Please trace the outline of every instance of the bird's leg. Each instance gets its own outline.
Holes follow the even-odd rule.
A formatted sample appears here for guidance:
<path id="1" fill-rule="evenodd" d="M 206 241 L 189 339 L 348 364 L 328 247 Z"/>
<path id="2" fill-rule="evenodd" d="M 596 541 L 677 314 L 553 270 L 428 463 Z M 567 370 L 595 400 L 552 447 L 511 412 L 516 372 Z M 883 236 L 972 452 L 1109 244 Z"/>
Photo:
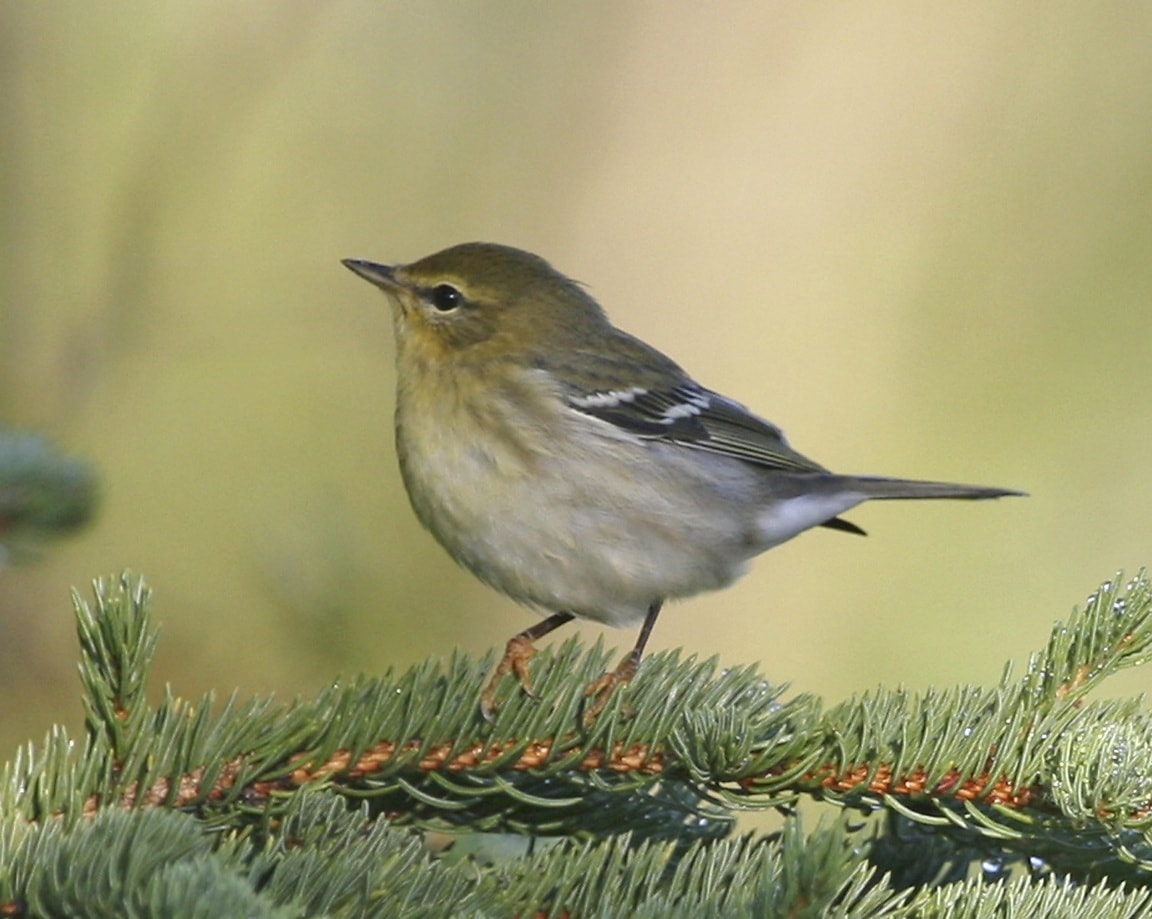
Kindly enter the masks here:
<path id="1" fill-rule="evenodd" d="M 554 614 L 508 639 L 504 655 L 496 667 L 481 697 L 480 708 L 483 717 L 490 722 L 494 720 L 496 707 L 494 701 L 496 690 L 503 677 L 510 673 L 514 673 L 518 680 L 523 691 L 532 697 L 536 697 L 531 687 L 528 663 L 537 651 L 532 643 L 575 618 L 573 613 L 561 611 Z"/>
<path id="2" fill-rule="evenodd" d="M 644 650 L 662 607 L 662 601 L 655 601 L 649 606 L 637 640 L 634 646 L 622 660 L 615 670 L 606 672 L 587 686 L 584 691 L 584 697 L 593 699 L 584 715 L 584 726 L 590 726 L 603 710 L 610 698 L 613 690 L 617 685 L 631 681 L 637 673 Z"/>

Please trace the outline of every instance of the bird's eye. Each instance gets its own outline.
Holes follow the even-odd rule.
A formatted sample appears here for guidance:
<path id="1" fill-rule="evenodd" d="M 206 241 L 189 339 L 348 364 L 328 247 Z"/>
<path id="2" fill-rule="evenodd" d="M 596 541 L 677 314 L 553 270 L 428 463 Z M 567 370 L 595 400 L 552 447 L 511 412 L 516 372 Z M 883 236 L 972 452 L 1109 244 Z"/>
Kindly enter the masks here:
<path id="1" fill-rule="evenodd" d="M 463 301 L 463 295 L 457 288 L 448 284 L 441 284 L 433 288 L 430 294 L 430 302 L 436 309 L 445 312 L 453 310 L 460 306 Z"/>

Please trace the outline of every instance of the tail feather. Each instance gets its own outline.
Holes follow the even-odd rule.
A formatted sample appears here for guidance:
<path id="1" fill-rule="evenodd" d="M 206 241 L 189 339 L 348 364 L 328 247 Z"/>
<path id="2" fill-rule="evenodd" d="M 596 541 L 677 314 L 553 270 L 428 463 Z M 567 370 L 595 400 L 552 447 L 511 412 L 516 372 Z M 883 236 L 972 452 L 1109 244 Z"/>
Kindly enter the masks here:
<path id="1" fill-rule="evenodd" d="M 870 499 L 985 499 L 1023 495 L 1020 491 L 1003 488 L 866 476 L 847 476 L 828 473 L 778 474 L 771 482 L 775 490 L 774 499 L 759 506 L 756 522 L 761 540 L 760 551 L 790 539 L 808 528 L 821 526 L 862 535 L 864 531 L 839 515 Z"/>
<path id="2" fill-rule="evenodd" d="M 840 517 L 836 517 L 819 524 L 819 526 L 856 535 L 865 536 L 867 535 L 866 531 L 852 522 Z"/>
<path id="3" fill-rule="evenodd" d="M 857 491 L 870 500 L 905 499 L 957 499 L 980 500 L 1011 496 L 1027 496 L 1022 491 L 997 487 L 867 476 L 840 476 L 844 490 Z"/>

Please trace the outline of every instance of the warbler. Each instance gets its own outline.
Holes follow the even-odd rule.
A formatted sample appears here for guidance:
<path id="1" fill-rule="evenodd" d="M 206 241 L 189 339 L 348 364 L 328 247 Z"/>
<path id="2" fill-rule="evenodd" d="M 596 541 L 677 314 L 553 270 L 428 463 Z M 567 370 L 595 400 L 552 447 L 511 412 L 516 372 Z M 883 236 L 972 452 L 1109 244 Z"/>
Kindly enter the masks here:
<path id="1" fill-rule="evenodd" d="M 512 638 L 481 698 L 481 710 L 490 718 L 500 678 L 512 672 L 531 694 L 528 665 L 535 640 L 577 617 L 618 627 L 642 623 L 637 642 L 618 667 L 587 688 L 594 714 L 602 708 L 612 687 L 633 677 L 664 602 L 728 586 L 744 572 L 753 557 L 817 525 L 863 535 L 864 531 L 839 516 L 867 499 L 984 499 L 1023 494 L 1011 489 L 833 473 L 792 449 L 780 428 L 750 412 L 741 404 L 694 381 L 678 364 L 650 345 L 614 327 L 593 296 L 537 255 L 500 244 L 463 243 L 402 266 L 348 258 L 342 264 L 389 295 L 395 329 L 397 381 L 394 433 L 401 472 L 414 513 L 457 563 L 509 597 L 548 615 Z"/>

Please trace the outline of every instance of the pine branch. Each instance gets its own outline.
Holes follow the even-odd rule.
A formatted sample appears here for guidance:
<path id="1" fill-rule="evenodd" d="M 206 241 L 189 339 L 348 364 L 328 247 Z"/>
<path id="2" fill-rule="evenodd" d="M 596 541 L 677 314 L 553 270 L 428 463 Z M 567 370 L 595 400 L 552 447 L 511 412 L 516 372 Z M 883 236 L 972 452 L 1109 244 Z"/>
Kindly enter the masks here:
<path id="1" fill-rule="evenodd" d="M 32 547 L 48 539 L 71 534 L 86 525 L 94 514 L 97 501 L 97 484 L 95 474 L 85 462 L 63 455 L 39 435 L 19 433 L 0 427 L 0 564 L 10 557 L 18 558 L 31 552 Z"/>
<path id="2" fill-rule="evenodd" d="M 694 903 L 693 914 L 705 915 L 734 886 L 708 887 L 718 877 L 746 877 L 755 900 L 780 886 L 761 881 L 790 864 L 809 879 L 792 891 L 806 903 L 867 904 L 897 916 L 917 902 L 927 911 L 931 886 L 910 899 L 899 888 L 958 883 L 973 859 L 984 860 L 994 874 L 1026 861 L 1038 876 L 1010 896 L 1038 904 L 1068 880 L 1112 886 L 1075 889 L 1088 911 L 1106 903 L 1130 905 L 1144 895 L 1116 893 L 1119 882 L 1146 887 L 1152 877 L 1152 717 L 1138 701 L 1091 701 L 1086 697 L 1112 672 L 1146 662 L 1152 651 L 1152 590 L 1142 574 L 1121 590 L 1117 577 L 1052 633 L 1018 680 L 1007 667 L 999 685 L 924 692 L 874 691 L 825 711 L 811 696 L 787 697 L 748 666 L 719 672 L 716 663 L 662 653 L 647 660 L 638 680 L 616 693 L 591 729 L 582 724 L 582 687 L 610 663 L 606 651 L 569 641 L 533 662 L 541 702 L 509 691 L 493 725 L 480 718 L 476 704 L 491 661 L 459 656 L 326 689 L 311 703 L 229 699 L 217 712 L 210 696 L 191 704 L 168 693 L 155 708 L 146 703 L 146 677 L 156 642 L 144 582 L 128 575 L 97 583 L 92 605 L 76 596 L 88 732 L 78 745 L 59 729 L 7 765 L 0 790 L 0 866 L 0 900 L 19 906 L 33 889 L 44 898 L 58 881 L 45 850 L 94 860 L 86 883 L 113 876 L 99 867 L 99 853 L 134 845 L 129 824 L 147 819 L 189 865 L 179 880 L 214 878 L 238 896 L 307 875 L 362 892 L 363 865 L 350 839 L 373 839 L 410 873 L 433 876 L 459 895 L 465 882 L 425 855 L 415 860 L 403 825 L 584 838 L 597 841 L 480 874 L 524 895 L 517 903 L 586 915 L 593 910 L 591 878 L 635 870 L 635 886 L 609 885 L 620 915 L 641 915 L 644 902 Z M 789 844 L 729 840 L 733 808 L 780 807 L 803 795 L 889 818 L 851 833 L 843 821 L 802 843 L 796 822 L 788 823 Z M 160 879 L 141 853 L 140 896 L 168 896 L 176 880 Z M 319 826 L 355 826 L 329 851 Z M 267 916 L 304 896 L 298 891 L 273 896 Z M 883 883 L 861 854 L 892 875 Z M 481 896 L 473 865 L 468 896 Z"/>
<path id="3" fill-rule="evenodd" d="M 731 839 L 678 853 L 670 844 L 636 843 L 626 836 L 594 842 L 569 842 L 513 863 L 487 867 L 432 857 L 416 838 L 372 819 L 366 808 L 349 810 L 336 800 L 306 796 L 294 799 L 278 828 L 281 843 L 244 831 L 211 839 L 193 817 L 174 811 L 106 809 L 68 831 L 60 821 L 36 825 L 4 864 L 20 866 L 20 899 L 6 901 L 4 916 L 90 917 L 245 916 L 272 919 L 311 916 L 498 917 L 523 914 L 537 904 L 539 916 L 665 917 L 680 916 L 720 919 L 741 915 L 911 919 L 1056 915 L 1092 919 L 1139 916 L 1152 905 L 1152 893 L 1105 886 L 1080 887 L 1053 879 L 987 885 L 976 879 L 918 892 L 889 889 L 849 843 L 842 820 L 805 837 L 796 820 L 775 840 Z"/>

